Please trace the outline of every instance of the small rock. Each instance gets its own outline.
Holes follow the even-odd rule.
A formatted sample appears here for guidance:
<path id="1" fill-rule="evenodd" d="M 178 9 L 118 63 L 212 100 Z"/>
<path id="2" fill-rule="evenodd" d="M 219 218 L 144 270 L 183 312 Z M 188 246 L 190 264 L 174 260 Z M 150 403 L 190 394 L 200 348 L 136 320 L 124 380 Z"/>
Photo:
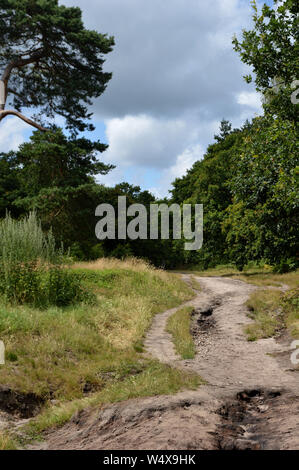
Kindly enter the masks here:
<path id="1" fill-rule="evenodd" d="M 258 408 L 258 410 L 262 413 L 266 412 L 269 408 L 269 406 L 267 405 L 259 405 Z"/>

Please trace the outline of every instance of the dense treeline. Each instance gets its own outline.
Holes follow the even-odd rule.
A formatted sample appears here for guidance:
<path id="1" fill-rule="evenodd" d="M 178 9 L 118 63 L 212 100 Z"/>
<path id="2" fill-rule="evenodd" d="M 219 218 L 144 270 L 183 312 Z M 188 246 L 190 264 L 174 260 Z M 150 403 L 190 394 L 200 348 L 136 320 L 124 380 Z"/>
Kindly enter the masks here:
<path id="1" fill-rule="evenodd" d="M 231 129 L 231 125 L 224 119 L 221 124 L 219 135 L 215 136 L 215 143 L 209 146 L 203 159 L 196 162 L 186 175 L 174 181 L 169 203 L 202 203 L 204 207 L 204 247 L 196 252 L 184 251 L 183 240 L 106 240 L 100 243 L 95 236 L 95 209 L 98 204 L 109 203 L 117 209 L 117 196 L 127 195 L 127 204 L 140 203 L 149 208 L 150 203 L 159 202 L 148 192 L 124 182 L 112 188 L 96 183 L 95 176 L 109 172 L 110 167 L 99 162 L 94 153 L 96 145 L 90 145 L 90 141 L 67 139 L 60 130 L 48 133 L 35 132 L 29 143 L 22 144 L 18 151 L 2 155 L 0 161 L 0 180 L 1 190 L 0 203 L 1 217 L 8 209 L 14 217 L 20 217 L 35 208 L 46 231 L 52 227 L 55 238 L 69 248 L 72 256 L 78 259 L 94 259 L 101 256 L 123 257 L 132 255 L 146 258 L 158 266 L 173 267 L 188 264 L 199 264 L 204 268 L 233 261 L 241 269 L 247 262 L 263 260 L 269 264 L 295 266 L 297 253 L 298 201 L 298 182 L 299 150 L 298 128 L 295 123 L 264 115 L 246 123 L 241 129 Z"/>
<path id="2" fill-rule="evenodd" d="M 218 142 L 210 146 L 202 161 L 196 162 L 191 170 L 182 178 L 176 180 L 172 192 L 173 199 L 178 202 L 204 203 L 204 247 L 190 261 L 201 264 L 204 268 L 222 263 L 233 262 L 241 269 L 250 261 L 262 261 L 279 266 L 280 270 L 295 267 L 298 250 L 298 180 L 299 148 L 298 129 L 295 123 L 268 116 L 255 118 L 251 124 L 247 123 L 241 130 L 233 130 L 223 137 L 223 131 L 217 138 Z M 222 126 L 227 128 L 227 122 L 223 121 Z"/>
<path id="3" fill-rule="evenodd" d="M 101 163 L 98 158 L 98 152 L 103 152 L 107 146 L 97 142 L 93 143 L 87 139 L 67 138 L 59 128 L 46 132 L 35 131 L 29 141 L 23 144 L 15 151 L 0 154 L 0 217 L 4 218 L 7 211 L 15 218 L 25 216 L 30 210 L 35 210 L 45 231 L 52 230 L 57 243 L 62 243 L 75 259 L 95 259 L 101 256 L 123 257 L 132 255 L 149 259 L 158 266 L 172 265 L 171 257 L 172 245 L 170 240 L 157 241 L 153 240 L 106 240 L 99 242 L 95 235 L 96 216 L 95 209 L 101 203 L 111 204 L 117 213 L 118 196 L 127 196 L 127 204 L 140 203 L 147 207 L 156 199 L 147 191 L 141 191 L 140 187 L 122 183 L 110 188 L 96 182 L 95 176 L 104 175 L 114 166 Z"/>
<path id="4" fill-rule="evenodd" d="M 67 137 L 61 129 L 49 124 L 47 128 L 34 124 L 39 130 L 35 131 L 29 141 L 21 145 L 18 150 L 0 154 L 0 218 L 8 212 L 16 219 L 24 217 L 30 210 L 35 210 L 45 231 L 52 229 L 57 243 L 65 245 L 74 259 L 93 259 L 103 256 L 127 257 L 131 255 L 146 258 L 156 265 L 169 268 L 185 265 L 196 264 L 204 268 L 224 263 L 235 263 L 240 270 L 249 261 L 263 261 L 276 266 L 280 270 L 290 269 L 298 265 L 298 177 L 299 159 L 298 120 L 299 108 L 293 81 L 299 78 L 298 47 L 298 2 L 294 0 L 281 1 L 275 9 L 265 5 L 260 14 L 253 0 L 254 29 L 243 32 L 242 41 L 234 38 L 233 43 L 242 60 L 254 69 L 256 88 L 264 96 L 264 115 L 247 122 L 239 129 L 234 129 L 224 118 L 214 142 L 208 147 L 203 159 L 196 162 L 186 175 L 175 180 L 167 203 L 180 203 L 204 204 L 204 247 L 198 251 L 184 251 L 184 240 L 97 240 L 95 236 L 95 208 L 102 203 L 109 203 L 116 208 L 118 196 L 127 196 L 127 204 L 140 203 L 147 207 L 156 200 L 150 193 L 127 183 L 122 183 L 110 188 L 97 182 L 98 175 L 104 176 L 114 167 L 100 162 L 99 156 L 108 146 L 77 135 L 79 131 L 94 127 L 87 123 L 91 116 L 85 107 L 74 107 L 74 99 L 79 96 L 87 104 L 102 93 L 111 75 L 102 73 L 103 55 L 111 51 L 114 39 L 83 29 L 80 9 L 66 9 L 53 0 L 41 5 L 13 0 L 14 10 L 5 4 L 0 9 L 0 34 L 6 46 L 0 65 L 11 61 L 14 74 L 3 81 L 6 88 L 10 77 L 14 88 L 7 88 L 7 95 L 13 94 L 16 109 L 35 107 L 34 92 L 36 88 L 42 90 L 41 100 L 45 107 L 45 117 L 51 117 L 55 113 L 65 116 L 69 131 Z M 48 90 L 43 74 L 32 75 L 30 65 L 45 70 L 52 66 L 53 48 L 57 48 L 56 60 L 61 61 L 64 45 L 58 41 L 63 34 L 68 42 L 68 58 L 87 79 L 71 85 L 72 92 L 79 85 L 75 98 L 69 94 L 68 63 L 63 63 L 58 87 Z M 24 29 L 24 37 L 29 38 L 28 58 L 14 64 L 19 45 L 7 24 L 7 18 L 15 15 L 17 10 Z M 59 23 L 62 30 L 50 42 L 27 24 L 26 7 L 32 17 L 42 18 L 48 29 Z M 73 60 L 78 52 L 90 66 L 83 73 L 78 62 Z M 98 84 L 84 88 L 84 83 L 93 83 L 88 78 L 97 71 Z M 72 27 L 74 31 L 69 35 L 65 12 L 73 18 Z M 24 87 L 30 99 L 18 101 Z M 32 53 L 34 43 L 42 58 Z M 93 40 L 94 46 L 92 53 L 86 45 Z M 63 98 L 56 109 L 54 105 L 59 96 Z M 249 83 L 253 78 L 249 75 L 244 78 Z M 3 109 L 0 121 L 7 115 Z"/>

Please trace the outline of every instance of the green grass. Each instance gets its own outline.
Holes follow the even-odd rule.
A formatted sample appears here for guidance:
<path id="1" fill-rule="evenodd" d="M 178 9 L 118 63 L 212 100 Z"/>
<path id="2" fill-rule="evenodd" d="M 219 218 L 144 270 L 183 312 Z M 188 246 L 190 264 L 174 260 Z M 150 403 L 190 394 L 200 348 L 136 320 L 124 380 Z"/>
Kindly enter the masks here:
<path id="1" fill-rule="evenodd" d="M 250 317 L 254 322 L 245 328 L 248 341 L 254 341 L 259 339 L 272 337 L 284 327 L 283 311 L 281 307 L 281 303 L 282 295 L 281 291 L 272 289 L 274 290 L 263 290 L 252 293 L 249 299 L 246 303 L 250 311 Z"/>
<path id="2" fill-rule="evenodd" d="M 191 288 L 192 288 L 197 291 L 201 291 L 201 287 L 200 283 L 196 278 L 195 276 L 191 275 L 190 278 L 190 284 Z"/>
<path id="3" fill-rule="evenodd" d="M 172 336 L 176 351 L 183 359 L 193 359 L 195 355 L 195 347 L 193 339 L 190 331 L 191 317 L 192 307 L 185 307 L 178 310 L 168 319 L 167 326 L 167 330 Z"/>
<path id="4" fill-rule="evenodd" d="M 285 319 L 286 325 L 289 330 L 291 334 L 295 339 L 299 339 L 299 289 L 298 287 L 289 291 L 284 295 L 282 302 L 282 307 L 285 315 Z"/>
<path id="5" fill-rule="evenodd" d="M 6 348 L 6 364 L 1 366 L 1 383 L 23 393 L 34 393 L 45 400 L 45 405 L 40 415 L 32 421 L 32 429 L 43 430 L 49 426 L 63 424 L 78 408 L 143 396 L 174 393 L 183 388 L 193 388 L 198 386 L 199 378 L 195 375 L 185 373 L 146 359 L 141 355 L 144 336 L 155 314 L 176 306 L 193 297 L 193 293 L 187 285 L 175 276 L 152 268 L 144 263 L 135 260 L 122 262 L 113 260 L 94 263 L 76 265 L 73 270 L 83 284 L 94 292 L 97 302 L 93 305 L 80 304 L 67 307 L 53 307 L 41 310 L 24 305 L 20 306 L 0 302 L 0 337 Z M 55 398 L 55 407 L 50 403 Z"/>
<path id="6" fill-rule="evenodd" d="M 267 338 L 272 337 L 286 327 L 292 336 L 297 339 L 299 338 L 299 290 L 298 289 L 292 289 L 284 293 L 278 290 L 263 290 L 252 293 L 247 303 L 247 305 L 251 311 L 250 316 L 253 320 L 253 323 L 247 326 L 245 331 L 247 335 L 248 340 L 253 341 L 263 338 Z"/>

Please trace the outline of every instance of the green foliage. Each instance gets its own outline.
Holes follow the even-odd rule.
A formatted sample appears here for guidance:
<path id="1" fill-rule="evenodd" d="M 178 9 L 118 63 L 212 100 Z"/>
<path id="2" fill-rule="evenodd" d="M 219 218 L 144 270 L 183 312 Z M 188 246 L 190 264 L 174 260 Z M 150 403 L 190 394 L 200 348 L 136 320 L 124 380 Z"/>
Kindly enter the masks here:
<path id="1" fill-rule="evenodd" d="M 21 145 L 17 151 L 6 154 L 2 154 L 0 162 L 0 212 L 2 198 L 3 206 L 8 203 L 8 207 L 12 207 L 14 212 L 18 214 L 32 210 L 36 210 L 41 221 L 43 229 L 47 231 L 52 227 L 55 238 L 64 242 L 65 246 L 69 247 L 74 244 L 78 243 L 78 250 L 82 252 L 83 258 L 88 256 L 88 252 L 97 241 L 94 234 L 94 227 L 95 223 L 94 214 L 95 207 L 105 198 L 108 191 L 102 186 L 95 184 L 94 177 L 99 174 L 105 174 L 114 166 L 103 164 L 98 158 L 97 152 L 103 152 L 107 146 L 97 142 L 93 143 L 84 138 L 77 139 L 65 136 L 59 128 L 48 132 L 35 132 L 28 142 Z M 1 188 L 1 168 L 5 168 L 5 175 L 6 187 Z M 16 190 L 11 186 L 11 191 L 7 191 L 9 184 L 11 171 L 15 182 Z"/>
<path id="2" fill-rule="evenodd" d="M 263 259 L 268 263 L 274 264 L 277 271 L 282 272 L 295 269 L 298 264 L 298 179 L 299 157 L 298 107 L 291 102 L 292 82 L 299 78 L 298 45 L 298 0 L 286 0 L 282 2 L 275 1 L 275 8 L 264 4 L 260 14 L 255 1 L 252 2 L 254 28 L 249 31 L 243 31 L 243 41 L 234 38 L 233 43 L 236 50 L 245 64 L 252 66 L 255 73 L 257 90 L 263 93 L 265 100 L 265 116 L 254 119 L 252 125 L 247 121 L 240 131 L 232 130 L 229 122 L 222 119 L 219 135 L 214 136 L 217 143 L 209 147 L 202 161 L 196 162 L 191 170 L 182 178 L 175 180 L 172 194 L 175 202 L 204 203 L 204 245 L 200 253 L 193 255 L 194 262 L 205 268 L 212 267 L 219 263 L 234 262 L 240 271 L 249 261 Z M 246 81 L 252 81 L 252 76 L 246 76 Z"/>
<path id="3" fill-rule="evenodd" d="M 225 211 L 230 204 L 232 199 L 231 192 L 228 184 L 234 171 L 233 164 L 233 157 L 239 147 L 242 137 L 245 131 L 237 130 L 231 130 L 231 124 L 227 121 L 223 120 L 221 123 L 219 136 L 215 136 L 217 142 L 209 146 L 203 159 L 196 162 L 183 178 L 177 178 L 173 184 L 172 197 L 173 201 L 179 203 L 190 203 L 197 204 L 202 203 L 204 206 L 204 241 L 203 248 L 197 253 L 191 253 L 186 257 L 181 246 L 181 253 L 177 255 L 176 259 L 180 259 L 181 264 L 191 263 L 200 265 L 204 268 L 229 261 L 225 256 L 225 237 L 222 232 L 222 223 L 225 215 Z"/>
<path id="4" fill-rule="evenodd" d="M 86 290 L 81 287 L 79 280 L 73 272 L 69 272 L 62 264 L 64 260 L 62 250 L 56 250 L 54 237 L 50 231 L 46 236 L 42 231 L 41 225 L 37 218 L 35 213 L 31 213 L 26 217 L 18 221 L 13 219 L 8 214 L 0 223 L 0 292 L 8 301 L 23 304 L 30 304 L 41 307 L 52 305 L 61 306 L 83 301 L 89 301 L 93 299 Z"/>
<path id="5" fill-rule="evenodd" d="M 253 67 L 257 90 L 263 93 L 266 99 L 264 108 L 268 113 L 278 115 L 286 120 L 298 121 L 298 106 L 291 104 L 291 95 L 293 91 L 291 85 L 294 80 L 299 79 L 299 64 L 298 60 L 299 44 L 299 11 L 298 0 L 286 0 L 282 2 L 274 0 L 275 5 L 271 7 L 265 3 L 259 13 L 255 0 L 252 3 L 254 28 L 243 32 L 242 42 L 235 37 L 233 41 L 234 48 L 240 55 L 243 62 Z M 252 82 L 252 75 L 244 77 L 247 82 Z"/>
<path id="6" fill-rule="evenodd" d="M 73 188 L 93 182 L 92 177 L 101 174 L 107 174 L 114 166 L 105 164 L 99 161 L 97 154 L 106 150 L 107 145 L 97 142 L 92 142 L 85 138 L 78 138 L 66 137 L 60 128 L 56 128 L 46 132 L 42 132 L 38 131 L 34 132 L 29 141 L 22 144 L 16 152 L 10 154 L 11 157 L 22 170 L 19 175 L 22 188 L 28 197 L 32 197 L 37 196 L 42 189 L 59 187 L 60 189 Z"/>
<path id="7" fill-rule="evenodd" d="M 1 265 L 8 268 L 15 263 L 27 263 L 42 262 L 51 263 L 55 262 L 57 258 L 57 254 L 55 250 L 55 241 L 51 231 L 46 236 L 42 230 L 41 225 L 37 218 L 36 214 L 33 212 L 26 217 L 20 220 L 15 220 L 8 214 L 0 223 L 0 255 Z"/>
<path id="8" fill-rule="evenodd" d="M 295 260 L 297 251 L 298 203 L 298 183 L 296 173 L 299 162 L 299 145 L 297 128 L 294 123 L 266 117 L 254 119 L 251 130 L 244 138 L 234 161 L 234 175 L 231 180 L 230 185 L 233 196 L 233 202 L 227 209 L 227 215 L 223 221 L 223 229 L 226 234 L 227 252 L 229 259 L 235 261 L 240 268 L 249 261 L 264 258 L 270 263 L 283 266 L 288 258 Z M 295 268 L 297 263 L 290 261 L 289 266 Z"/>
<path id="9" fill-rule="evenodd" d="M 23 108 L 33 108 L 38 109 L 40 119 L 53 118 L 56 113 L 66 118 L 67 127 L 75 131 L 92 130 L 93 126 L 87 122 L 91 115 L 87 110 L 93 99 L 101 95 L 111 77 L 110 73 L 103 72 L 104 55 L 110 52 L 114 44 L 114 39 L 98 32 L 85 29 L 82 19 L 81 10 L 77 7 L 66 7 L 58 4 L 58 0 L 2 0 L 0 8 L 0 33 L 1 45 L 0 68 L 6 71 L 4 78 L 5 86 L 8 86 L 8 100 L 17 111 Z"/>
<path id="10" fill-rule="evenodd" d="M 280 261 L 280 262 L 273 267 L 273 272 L 276 273 L 282 274 L 290 272 L 295 270 L 298 266 L 298 260 L 294 258 L 288 258 L 290 259 Z"/>
<path id="11" fill-rule="evenodd" d="M 94 295 L 85 288 L 82 287 L 80 277 L 75 273 L 59 266 L 54 266 L 49 269 L 46 275 L 44 282 L 44 284 L 42 279 L 42 288 L 44 289 L 45 297 L 45 304 L 50 305 L 63 306 L 83 302 L 92 304 L 95 300 Z M 44 292 L 40 292 L 40 297 L 42 298 Z"/>
<path id="12" fill-rule="evenodd" d="M 220 124 L 219 135 L 214 135 L 214 138 L 218 143 L 224 140 L 232 131 L 232 125 L 228 120 L 222 119 L 221 123 Z"/>

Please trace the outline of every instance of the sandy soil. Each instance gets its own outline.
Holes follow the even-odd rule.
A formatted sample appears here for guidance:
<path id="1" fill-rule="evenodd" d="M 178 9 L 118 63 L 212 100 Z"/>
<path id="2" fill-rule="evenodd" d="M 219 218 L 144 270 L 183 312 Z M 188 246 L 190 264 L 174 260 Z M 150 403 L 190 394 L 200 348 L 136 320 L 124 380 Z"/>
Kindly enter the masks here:
<path id="1" fill-rule="evenodd" d="M 256 287 L 237 280 L 219 277 L 197 277 L 202 289 L 193 300 L 184 304 L 194 306 L 192 331 L 197 348 L 197 356 L 192 360 L 184 361 L 177 357 L 170 336 L 165 330 L 167 319 L 178 309 L 172 309 L 156 316 L 145 340 L 146 354 L 173 366 L 196 372 L 207 382 L 196 391 L 186 391 L 173 396 L 165 396 L 127 401 L 98 410 L 86 410 L 79 413 L 61 429 L 50 431 L 43 443 L 30 447 L 36 449 L 172 449 L 299 449 L 299 371 L 294 369 L 290 360 L 290 340 L 286 335 L 280 342 L 272 338 L 248 343 L 244 334 L 244 326 L 251 322 L 247 315 L 245 303 L 249 295 Z M 183 275 L 184 281 L 189 282 L 189 275 Z"/>

